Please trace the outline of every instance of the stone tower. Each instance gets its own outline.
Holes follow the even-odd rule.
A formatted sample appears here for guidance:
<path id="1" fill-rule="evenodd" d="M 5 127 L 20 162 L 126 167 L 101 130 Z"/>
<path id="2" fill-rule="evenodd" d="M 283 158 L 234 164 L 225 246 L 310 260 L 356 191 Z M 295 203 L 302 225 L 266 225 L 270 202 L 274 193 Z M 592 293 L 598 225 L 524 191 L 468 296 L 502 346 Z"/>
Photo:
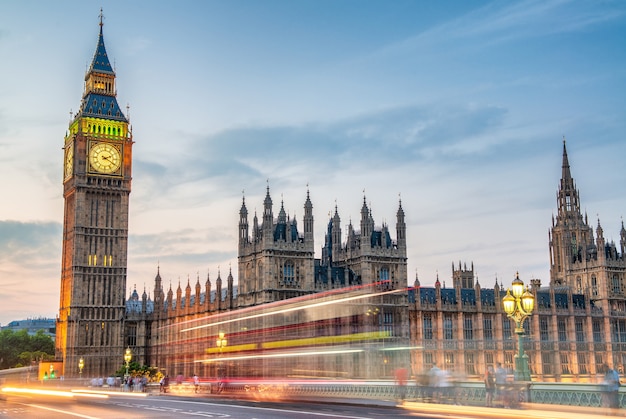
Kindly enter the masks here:
<path id="1" fill-rule="evenodd" d="M 85 76 L 84 92 L 79 110 L 74 116 L 64 140 L 64 168 L 63 183 L 64 211 L 60 301 L 56 342 L 57 357 L 64 361 L 63 375 L 67 377 L 78 376 L 78 360 L 83 357 L 85 376 L 105 376 L 120 368 L 123 363 L 124 343 L 123 333 L 125 314 L 129 204 L 131 187 L 132 149 L 133 142 L 129 121 L 120 109 L 116 97 L 116 75 L 111 65 L 104 43 L 102 17 L 101 13 L 99 36 L 93 60 Z"/>
<path id="2" fill-rule="evenodd" d="M 302 235 L 298 230 L 296 219 L 288 217 L 282 202 L 278 215 L 275 220 L 273 212 L 273 204 L 268 185 L 264 201 L 261 225 L 255 213 L 251 234 L 249 230 L 248 213 L 244 198 L 240 209 L 238 243 L 239 295 L 238 299 L 239 307 L 245 307 L 294 297 L 314 292 L 314 239 L 312 206 L 308 189 L 304 207 L 303 225 L 304 229 Z"/>
<path id="3" fill-rule="evenodd" d="M 354 285 L 368 285 L 379 283 L 386 288 L 397 289 L 407 287 L 406 225 L 404 212 L 400 200 L 396 216 L 396 241 L 392 240 L 390 230 L 387 224 L 383 223 L 382 227 L 376 228 L 375 223 L 364 196 L 361 209 L 360 232 L 356 231 L 350 221 L 345 244 L 342 241 L 341 220 L 336 207 L 333 217 L 329 220 L 316 283 L 317 289 L 332 288 L 338 288 Z"/>
<path id="4" fill-rule="evenodd" d="M 580 209 L 579 192 L 572 177 L 565 142 L 563 141 L 562 175 L 557 196 L 557 217 L 552 219 L 552 227 L 549 233 L 550 261 L 550 286 L 568 286 L 576 293 L 585 293 L 600 306 L 608 310 L 625 310 L 626 295 L 624 285 L 626 278 L 626 260 L 625 255 L 626 231 L 622 222 L 620 234 L 620 249 L 614 242 L 607 242 L 599 218 L 597 223 L 595 239 L 593 229 L 588 222 L 587 215 L 583 216 Z M 607 334 L 609 329 L 608 324 L 606 328 Z"/>

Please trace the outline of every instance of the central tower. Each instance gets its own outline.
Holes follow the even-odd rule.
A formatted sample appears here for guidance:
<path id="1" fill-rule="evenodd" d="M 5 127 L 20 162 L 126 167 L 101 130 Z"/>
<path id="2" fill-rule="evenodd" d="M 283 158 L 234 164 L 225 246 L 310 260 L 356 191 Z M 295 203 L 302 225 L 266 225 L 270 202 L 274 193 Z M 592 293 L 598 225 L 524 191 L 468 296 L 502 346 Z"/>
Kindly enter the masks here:
<path id="1" fill-rule="evenodd" d="M 64 212 L 60 305 L 56 341 L 57 358 L 62 358 L 64 365 L 63 375 L 67 377 L 79 376 L 78 365 L 80 357 L 84 360 L 84 372 L 86 376 L 106 376 L 121 367 L 125 343 L 123 339 L 127 266 L 129 195 L 131 191 L 132 134 L 127 117 L 120 110 L 116 97 L 116 76 L 104 46 L 102 15 L 101 13 L 99 38 L 92 62 L 85 76 L 84 91 L 80 108 L 70 123 L 64 142 L 63 186 Z"/>

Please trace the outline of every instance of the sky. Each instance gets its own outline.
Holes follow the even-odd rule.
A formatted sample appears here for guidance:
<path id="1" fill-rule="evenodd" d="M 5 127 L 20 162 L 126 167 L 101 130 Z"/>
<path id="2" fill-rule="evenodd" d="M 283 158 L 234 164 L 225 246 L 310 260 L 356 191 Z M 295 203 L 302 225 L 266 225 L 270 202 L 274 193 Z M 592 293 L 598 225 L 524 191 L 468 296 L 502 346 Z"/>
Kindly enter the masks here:
<path id="1" fill-rule="evenodd" d="M 157 267 L 166 286 L 226 277 L 230 269 L 237 280 L 237 228 L 243 195 L 249 212 L 261 214 L 268 184 L 276 216 L 281 205 L 301 226 L 307 189 L 314 207 L 316 255 L 319 259 L 329 214 L 337 208 L 344 230 L 351 221 L 358 228 L 364 197 L 378 227 L 387 222 L 395 240 L 396 213 L 400 198 L 407 222 L 409 286 L 418 276 L 422 286 L 433 285 L 436 279 L 451 287 L 452 264 L 473 265 L 480 286 L 492 288 L 496 279 L 507 287 L 517 271 L 525 282 L 534 277 L 549 283 L 549 232 L 555 212 L 564 138 L 582 206 L 595 230 L 599 218 L 607 240 L 617 242 L 626 206 L 626 47 L 626 1 L 378 1 L 374 0 L 162 1 L 59 1 L 3 0 L 0 7 L 0 325 L 24 318 L 54 317 L 58 314 L 63 211 L 63 141 L 71 116 L 80 106 L 85 72 L 95 52 L 102 6 L 105 44 L 117 76 L 118 104 L 128 111 L 133 130 L 133 179 L 130 206 L 127 289 L 152 294 Z"/>

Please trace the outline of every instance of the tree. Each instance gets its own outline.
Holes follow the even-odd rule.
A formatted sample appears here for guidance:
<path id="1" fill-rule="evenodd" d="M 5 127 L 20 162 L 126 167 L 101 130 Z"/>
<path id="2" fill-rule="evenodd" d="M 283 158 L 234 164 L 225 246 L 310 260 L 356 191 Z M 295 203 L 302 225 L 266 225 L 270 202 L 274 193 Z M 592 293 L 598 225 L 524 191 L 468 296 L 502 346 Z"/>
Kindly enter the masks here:
<path id="1" fill-rule="evenodd" d="M 34 336 L 30 336 L 26 330 L 15 331 L 8 329 L 0 331 L 0 369 L 14 368 L 19 366 L 28 365 L 33 361 L 54 359 L 54 344 L 51 337 L 43 333 L 43 331 L 38 331 Z"/>

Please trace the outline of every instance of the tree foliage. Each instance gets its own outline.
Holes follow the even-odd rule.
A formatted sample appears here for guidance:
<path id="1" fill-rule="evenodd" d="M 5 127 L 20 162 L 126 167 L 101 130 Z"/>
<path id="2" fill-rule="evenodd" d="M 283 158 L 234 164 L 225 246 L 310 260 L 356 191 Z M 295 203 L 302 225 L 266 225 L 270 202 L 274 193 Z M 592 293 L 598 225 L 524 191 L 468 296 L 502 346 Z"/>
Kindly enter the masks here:
<path id="1" fill-rule="evenodd" d="M 8 329 L 0 331 L 0 369 L 4 369 L 30 365 L 33 362 L 50 360 L 54 359 L 54 343 L 51 337 L 47 335 L 40 329 L 35 335 L 30 336 L 26 330 L 16 331 Z"/>

